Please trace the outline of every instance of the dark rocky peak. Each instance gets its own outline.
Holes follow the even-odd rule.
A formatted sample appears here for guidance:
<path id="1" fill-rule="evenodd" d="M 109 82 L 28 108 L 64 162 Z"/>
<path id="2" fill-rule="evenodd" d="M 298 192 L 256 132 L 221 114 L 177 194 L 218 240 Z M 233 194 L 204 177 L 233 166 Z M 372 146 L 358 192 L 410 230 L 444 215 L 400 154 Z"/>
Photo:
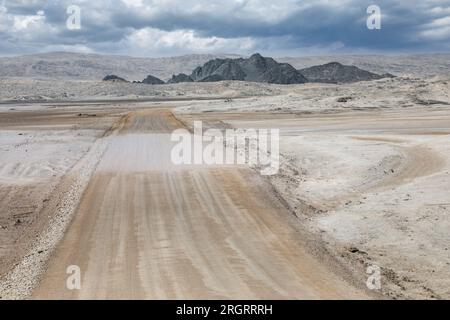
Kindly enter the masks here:
<path id="1" fill-rule="evenodd" d="M 236 80 L 259 82 L 282 84 L 301 83 L 307 82 L 306 78 L 290 65 L 276 62 L 274 59 L 264 57 L 259 54 L 255 54 L 247 59 L 242 58 L 236 59 L 217 59 L 211 60 L 202 66 L 195 69 L 190 77 L 195 81 L 200 81 L 204 82 L 209 81 Z"/>
<path id="2" fill-rule="evenodd" d="M 223 78 L 225 80 L 244 80 L 245 77 L 245 73 L 239 65 L 236 60 L 232 59 L 215 59 L 207 62 L 201 67 L 197 67 L 193 72 L 190 77 L 195 81 L 201 81 L 209 78 L 212 79 L 219 79 Z"/>
<path id="3" fill-rule="evenodd" d="M 168 83 L 176 83 L 189 82 L 193 82 L 193 79 L 189 76 L 183 73 L 181 73 L 177 75 L 173 75 L 171 79 L 166 82 Z"/>
<path id="4" fill-rule="evenodd" d="M 145 84 L 155 85 L 160 84 L 164 84 L 165 82 L 158 78 L 151 75 L 149 75 L 141 82 Z"/>

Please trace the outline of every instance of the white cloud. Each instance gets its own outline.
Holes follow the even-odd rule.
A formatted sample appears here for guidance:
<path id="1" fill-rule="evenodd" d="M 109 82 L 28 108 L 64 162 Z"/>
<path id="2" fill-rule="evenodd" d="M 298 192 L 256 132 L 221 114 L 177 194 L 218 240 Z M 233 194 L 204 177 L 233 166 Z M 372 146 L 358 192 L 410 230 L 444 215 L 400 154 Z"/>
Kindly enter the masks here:
<path id="1" fill-rule="evenodd" d="M 0 29 L 3 33 L 3 37 L 0 33 L 0 41 L 7 39 L 9 43 L 13 43 L 15 46 L 20 47 L 27 43 L 35 43 L 40 41 L 44 41 L 57 34 L 58 29 L 47 23 L 45 13 L 39 11 L 32 15 L 25 15 L 11 14 L 10 12 L 0 13 Z"/>
<path id="2" fill-rule="evenodd" d="M 128 7 L 142 7 L 144 4 L 143 0 L 120 0 Z"/>
<path id="3" fill-rule="evenodd" d="M 147 20 L 150 24 L 151 20 L 163 16 L 178 16 L 183 17 L 204 16 L 210 19 L 220 20 L 228 18 L 250 20 L 254 20 L 263 23 L 277 23 L 290 16 L 300 7 L 296 1 L 288 0 L 280 0 L 276 1 L 270 0 L 232 0 L 222 1 L 200 0 L 120 0 L 130 10 L 130 14 L 134 15 L 143 20 Z"/>
<path id="4" fill-rule="evenodd" d="M 429 11 L 434 15 L 441 15 L 445 14 L 446 15 L 450 15 L 450 7 L 445 7 L 437 6 L 439 7 L 434 7 Z"/>
<path id="5" fill-rule="evenodd" d="M 17 15 L 13 17 L 13 32 L 18 32 L 25 31 L 31 29 L 36 29 L 41 28 L 45 26 L 45 16 L 41 15 L 38 15 L 22 16 Z"/>
<path id="6" fill-rule="evenodd" d="M 236 38 L 228 39 L 217 37 L 202 37 L 197 35 L 195 31 L 191 30 L 164 31 L 152 28 L 145 28 L 132 32 L 123 42 L 122 47 L 137 53 L 142 53 L 149 52 L 163 54 L 171 53 L 176 54 L 184 52 L 223 52 L 248 51 L 253 49 L 255 45 L 255 41 L 251 37 L 241 38 Z"/>
<path id="7" fill-rule="evenodd" d="M 432 40 L 450 40 L 450 16 L 436 19 L 431 22 L 424 25 L 422 27 L 423 30 L 419 33 L 419 37 L 423 39 Z"/>

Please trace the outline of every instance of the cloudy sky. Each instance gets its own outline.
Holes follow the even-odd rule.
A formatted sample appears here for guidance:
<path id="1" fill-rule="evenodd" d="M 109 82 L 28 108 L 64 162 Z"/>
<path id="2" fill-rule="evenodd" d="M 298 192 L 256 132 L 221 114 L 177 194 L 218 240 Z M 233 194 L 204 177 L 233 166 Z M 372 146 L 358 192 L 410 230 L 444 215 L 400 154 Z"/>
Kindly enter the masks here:
<path id="1" fill-rule="evenodd" d="M 195 53 L 229 53 L 248 54 L 254 52 L 279 56 L 295 56 L 316 54 L 353 53 L 381 53 L 450 52 L 450 0 L 226 0 L 9 0 L 0 0 L 0 56 L 55 51 L 70 51 L 129 55 L 146 57 L 167 56 Z M 381 8 L 381 30 L 371 30 L 367 29 L 367 7 L 374 4 Z M 66 23 L 70 15 L 66 12 L 71 4 L 80 7 L 80 28 L 76 29 L 76 19 L 69 19 L 69 28 Z"/>

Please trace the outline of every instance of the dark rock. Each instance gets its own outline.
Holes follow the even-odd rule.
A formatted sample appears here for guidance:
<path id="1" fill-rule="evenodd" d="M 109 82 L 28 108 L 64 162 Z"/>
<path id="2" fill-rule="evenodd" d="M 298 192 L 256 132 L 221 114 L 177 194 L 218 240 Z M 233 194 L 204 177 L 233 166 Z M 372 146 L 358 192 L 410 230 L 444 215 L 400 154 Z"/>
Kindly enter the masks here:
<path id="1" fill-rule="evenodd" d="M 215 59 L 209 61 L 201 67 L 197 67 L 192 73 L 190 77 L 196 81 L 209 82 L 227 80 L 245 80 L 245 73 L 237 62 L 238 59 Z"/>
<path id="2" fill-rule="evenodd" d="M 337 62 L 332 62 L 327 64 L 316 66 L 299 70 L 299 72 L 307 78 L 309 82 L 328 83 L 350 83 L 354 82 L 363 81 L 376 80 L 389 77 L 390 78 L 395 77 L 390 74 L 379 75 L 359 68 L 355 66 L 351 66 L 343 65 Z"/>
<path id="3" fill-rule="evenodd" d="M 385 73 L 381 75 L 381 78 L 396 78 L 396 76 L 392 74 L 388 73 Z"/>
<path id="4" fill-rule="evenodd" d="M 298 72 L 295 68 L 288 64 L 284 63 L 277 63 L 274 59 L 263 57 L 259 54 L 253 54 L 250 58 L 246 59 L 241 58 L 237 59 L 215 59 L 208 62 L 201 67 L 197 67 L 192 73 L 190 77 L 195 81 L 204 82 L 210 82 L 228 80 L 233 80 L 259 82 L 279 84 L 290 84 L 303 83 L 307 82 L 306 78 Z"/>
<path id="5" fill-rule="evenodd" d="M 189 82 L 193 82 L 193 79 L 189 76 L 183 73 L 181 73 L 177 75 L 173 75 L 171 79 L 166 82 L 168 83 L 178 83 Z"/>
<path id="6" fill-rule="evenodd" d="M 206 77 L 199 80 L 197 81 L 200 82 L 217 82 L 227 80 L 238 80 L 236 79 L 227 79 L 223 76 L 218 74 L 212 74 L 214 75 L 206 76 Z"/>
<path id="7" fill-rule="evenodd" d="M 349 101 L 350 100 L 352 100 L 352 97 L 340 97 L 342 98 L 338 98 L 337 102 L 341 103 L 345 103 Z"/>
<path id="8" fill-rule="evenodd" d="M 103 81 L 114 82 L 129 82 L 123 78 L 119 77 L 115 75 L 108 75 L 103 78 Z"/>
<path id="9" fill-rule="evenodd" d="M 79 112 L 78 117 L 95 117 L 98 115 L 94 114 L 90 114 L 80 113 Z"/>
<path id="10" fill-rule="evenodd" d="M 242 65 L 246 73 L 246 79 L 244 80 L 250 81 L 283 84 L 289 84 L 306 83 L 307 79 L 293 67 L 289 64 L 285 63 L 279 63 L 274 60 L 275 59 L 262 57 L 260 54 L 254 54 L 248 59 L 240 59 Z"/>
<path id="11" fill-rule="evenodd" d="M 147 84 L 153 85 L 164 84 L 165 82 L 160 79 L 155 77 L 151 75 L 148 75 L 142 82 L 142 83 Z"/>

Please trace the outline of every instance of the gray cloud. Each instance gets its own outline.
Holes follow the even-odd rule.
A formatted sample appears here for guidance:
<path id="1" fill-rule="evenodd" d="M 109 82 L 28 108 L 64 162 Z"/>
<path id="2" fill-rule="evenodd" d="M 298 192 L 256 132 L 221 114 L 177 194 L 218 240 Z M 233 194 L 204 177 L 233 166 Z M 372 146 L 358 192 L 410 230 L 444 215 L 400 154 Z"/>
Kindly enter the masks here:
<path id="1" fill-rule="evenodd" d="M 95 0 L 5 0 L 5 8 L 0 9 L 0 55 L 38 52 L 58 49 L 94 52 L 127 54 L 145 56 L 170 55 L 197 52 L 226 52 L 247 53 L 260 50 L 265 53 L 290 54 L 361 52 L 411 52 L 450 51 L 450 0 L 376 0 L 382 11 L 382 29 L 373 31 L 366 28 L 367 7 L 374 2 L 363 0 L 280 0 L 276 2 L 267 0 L 241 0 L 227 1 L 205 0 Z M 80 6 L 82 27 L 79 31 L 66 29 L 67 7 L 73 4 Z"/>

